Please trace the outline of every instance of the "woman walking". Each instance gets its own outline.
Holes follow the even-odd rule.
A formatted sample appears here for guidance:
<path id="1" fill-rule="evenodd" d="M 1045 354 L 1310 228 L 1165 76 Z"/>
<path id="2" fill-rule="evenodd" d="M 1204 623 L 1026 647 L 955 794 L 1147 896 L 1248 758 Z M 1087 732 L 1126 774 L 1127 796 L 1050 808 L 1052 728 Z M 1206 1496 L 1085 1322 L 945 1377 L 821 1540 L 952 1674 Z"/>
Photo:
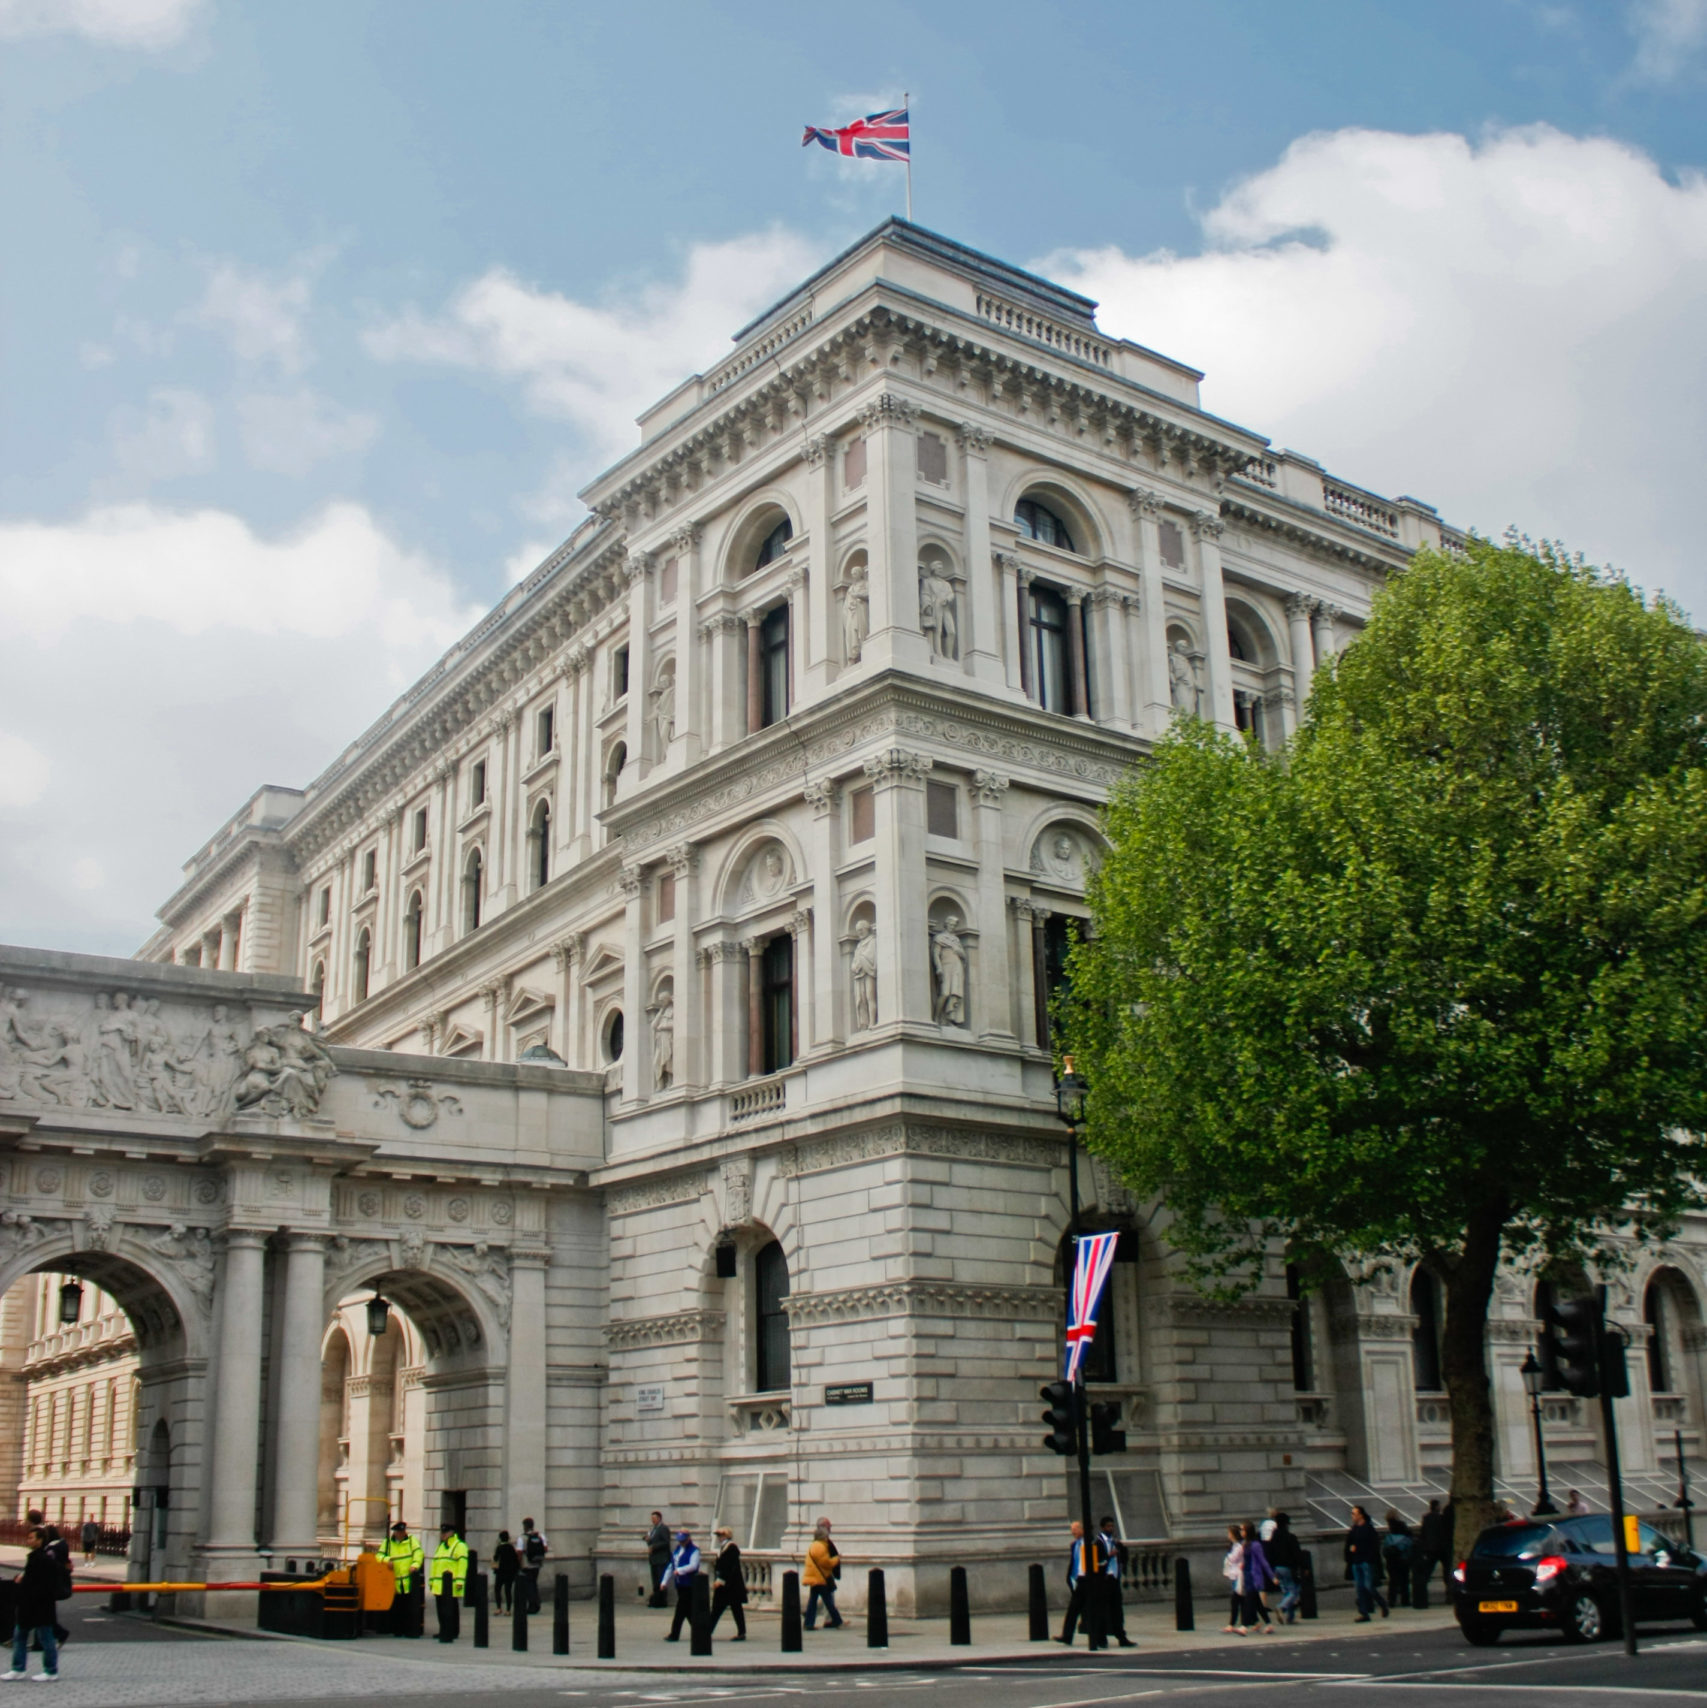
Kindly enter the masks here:
<path id="1" fill-rule="evenodd" d="M 1260 1621 L 1263 1634 L 1273 1634 L 1274 1627 L 1265 1598 L 1268 1592 L 1279 1584 L 1268 1559 L 1255 1524 L 1247 1522 L 1242 1527 L 1242 1539 L 1244 1546 L 1244 1588 L 1242 1602 L 1242 1615 L 1245 1626 L 1254 1629 Z"/>
<path id="2" fill-rule="evenodd" d="M 736 1635 L 731 1641 L 743 1641 L 747 1637 L 744 1609 L 747 1598 L 739 1548 L 728 1526 L 717 1528 L 715 1535 L 717 1550 L 714 1567 L 714 1587 L 709 1626 L 714 1631 L 725 1608 L 731 1612 L 736 1629 Z"/>
<path id="3" fill-rule="evenodd" d="M 1229 1584 L 1230 1599 L 1229 1622 L 1224 1628 L 1224 1634 L 1246 1635 L 1242 1622 L 1244 1602 L 1245 1548 L 1241 1527 L 1234 1523 L 1226 1528 L 1229 1546 L 1223 1562 L 1222 1574 Z"/>
<path id="4" fill-rule="evenodd" d="M 501 1530 L 492 1556 L 493 1578 L 493 1604 L 496 1611 L 513 1611 L 514 1589 L 520 1570 L 520 1557 L 508 1530 Z"/>
<path id="5" fill-rule="evenodd" d="M 58 1679 L 58 1649 L 56 1637 L 56 1605 L 66 1573 L 60 1562 L 49 1552 L 47 1532 L 39 1528 L 32 1531 L 32 1545 L 18 1581 L 11 1670 L 2 1676 L 10 1682 L 27 1678 L 28 1653 L 33 1639 L 40 1644 L 44 1669 L 33 1677 L 39 1683 Z"/>

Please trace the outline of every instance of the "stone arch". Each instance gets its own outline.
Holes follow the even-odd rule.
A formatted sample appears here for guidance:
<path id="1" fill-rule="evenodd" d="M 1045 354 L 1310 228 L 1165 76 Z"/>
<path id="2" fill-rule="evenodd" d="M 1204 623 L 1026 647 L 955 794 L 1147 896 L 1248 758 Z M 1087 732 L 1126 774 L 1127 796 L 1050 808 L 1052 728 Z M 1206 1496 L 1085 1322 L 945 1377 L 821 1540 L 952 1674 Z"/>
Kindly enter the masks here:
<path id="1" fill-rule="evenodd" d="M 346 1431 L 348 1383 L 353 1372 L 354 1352 L 342 1324 L 335 1320 L 322 1340 L 317 1491 L 317 1528 L 320 1538 L 334 1538 L 341 1530 L 347 1487 L 347 1435 Z"/>
<path id="2" fill-rule="evenodd" d="M 1073 541 L 1072 555 L 1092 564 L 1107 556 L 1110 533 L 1102 519 L 1099 506 L 1083 483 L 1058 470 L 1033 468 L 1016 475 L 1008 484 L 999 513 L 1004 520 L 1012 519 L 1021 500 L 1030 499 L 1046 506 L 1066 524 Z"/>
<path id="3" fill-rule="evenodd" d="M 1035 813 L 1024 834 L 1028 868 L 1036 882 L 1081 892 L 1107 849 L 1107 841 L 1093 812 L 1052 803 Z M 1064 849 L 1058 843 L 1064 836 L 1069 846 Z"/>
<path id="4" fill-rule="evenodd" d="M 942 1025 L 968 1030 L 973 1025 L 973 996 L 976 986 L 976 947 L 979 934 L 976 918 L 963 895 L 948 885 L 936 885 L 927 893 L 926 914 L 927 929 L 926 956 L 933 1017 Z"/>
<path id="5" fill-rule="evenodd" d="M 932 532 L 919 540 L 916 556 L 919 582 L 919 619 L 931 642 L 934 657 L 954 663 L 964 657 L 967 638 L 966 575 L 957 549 L 946 540 Z"/>
<path id="6" fill-rule="evenodd" d="M 1275 667 L 1281 660 L 1273 626 L 1265 615 L 1251 602 L 1230 596 L 1225 603 L 1230 642 L 1230 658 L 1236 663 L 1242 662 L 1253 670 L 1266 671 Z"/>
<path id="7" fill-rule="evenodd" d="M 719 567 L 718 580 L 724 584 L 738 583 L 757 571 L 756 557 L 763 544 L 780 522 L 786 521 L 791 529 L 791 549 L 802 533 L 803 518 L 793 497 L 780 487 L 767 487 L 752 495 L 731 523 Z"/>
<path id="8" fill-rule="evenodd" d="M 728 916 L 749 916 L 791 899 L 793 889 L 807 868 L 797 839 L 779 822 L 767 819 L 747 827 L 732 845 L 712 888 L 719 901 L 719 910 Z M 758 881 L 754 868 L 766 849 L 773 846 L 780 851 L 785 866 L 773 890 L 765 894 L 765 882 Z"/>
<path id="9" fill-rule="evenodd" d="M 482 1244 L 456 1245 L 413 1239 L 406 1236 L 395 1241 L 354 1240 L 328 1254 L 323 1315 L 331 1323 L 342 1300 L 352 1293 L 371 1290 L 405 1311 L 420 1337 L 431 1367 L 502 1364 L 509 1317 L 508 1259 L 502 1251 Z"/>
<path id="10" fill-rule="evenodd" d="M 1707 1351 L 1699 1289 L 1686 1271 L 1675 1263 L 1659 1263 L 1650 1270 L 1641 1288 L 1642 1317 L 1648 1329 L 1646 1353 L 1651 1393 L 1682 1402 L 1674 1419 L 1654 1419 L 1662 1427 L 1669 1421 L 1680 1427 L 1686 1421 L 1698 1422 L 1701 1394 L 1700 1356 Z"/>

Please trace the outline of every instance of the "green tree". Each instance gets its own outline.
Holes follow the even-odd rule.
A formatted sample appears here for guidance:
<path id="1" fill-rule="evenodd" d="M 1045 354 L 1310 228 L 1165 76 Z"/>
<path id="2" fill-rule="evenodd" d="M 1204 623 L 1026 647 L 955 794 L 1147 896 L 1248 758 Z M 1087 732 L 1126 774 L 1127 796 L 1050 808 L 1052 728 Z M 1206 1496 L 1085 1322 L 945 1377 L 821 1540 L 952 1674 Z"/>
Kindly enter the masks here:
<path id="1" fill-rule="evenodd" d="M 1675 610 L 1544 546 L 1473 542 L 1466 560 L 1425 551 L 1378 596 L 1365 633 L 1315 685 L 1303 727 L 1282 756 L 1184 719 L 1110 802 L 1111 850 L 1090 893 L 1096 933 L 1075 950 L 1065 1026 L 1090 1081 L 1089 1140 L 1142 1194 L 1161 1194 L 1200 1285 L 1230 1291 L 1253 1287 L 1276 1240 L 1318 1259 L 1379 1256 L 1427 1262 L 1446 1290 L 1443 1348 L 1461 1541 L 1491 1514 L 1494 1422 L 1485 1361 L 1486 1316 L 1500 1257 L 1607 1253 L 1618 1234 L 1659 1238 L 1701 1194 L 1707 1090 L 1707 651 Z"/>

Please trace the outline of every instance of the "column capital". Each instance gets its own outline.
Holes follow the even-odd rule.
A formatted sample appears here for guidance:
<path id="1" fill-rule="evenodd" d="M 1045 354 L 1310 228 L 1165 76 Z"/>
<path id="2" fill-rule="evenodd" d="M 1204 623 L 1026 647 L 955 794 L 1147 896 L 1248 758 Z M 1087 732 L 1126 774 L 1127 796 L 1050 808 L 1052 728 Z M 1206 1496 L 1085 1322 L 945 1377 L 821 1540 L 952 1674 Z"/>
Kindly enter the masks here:
<path id="1" fill-rule="evenodd" d="M 787 928 L 792 936 L 798 939 L 802 934 L 810 931 L 813 923 L 813 909 L 809 906 L 797 910 L 791 915 L 787 923 Z"/>
<path id="2" fill-rule="evenodd" d="M 624 574 L 630 585 L 640 582 L 650 573 L 653 565 L 652 553 L 634 551 L 627 554 L 624 565 Z"/>
<path id="3" fill-rule="evenodd" d="M 993 441 L 993 433 L 988 429 L 970 422 L 961 422 L 956 429 L 957 437 L 963 449 L 970 454 L 982 456 L 987 453 Z"/>
<path id="4" fill-rule="evenodd" d="M 672 873 L 680 879 L 698 870 L 701 862 L 700 851 L 693 843 L 683 842 L 664 850 L 663 858 Z"/>
<path id="5" fill-rule="evenodd" d="M 1331 602 L 1323 600 L 1314 600 L 1311 605 L 1312 619 L 1319 626 L 1329 626 L 1343 614 L 1342 610 Z"/>
<path id="6" fill-rule="evenodd" d="M 743 940 L 741 947 L 750 960 L 757 960 L 762 956 L 770 940 L 769 936 L 754 935 Z"/>
<path id="7" fill-rule="evenodd" d="M 236 1226 L 225 1229 L 223 1236 L 223 1242 L 228 1252 L 232 1250 L 259 1250 L 265 1247 L 269 1234 L 267 1230 Z"/>
<path id="8" fill-rule="evenodd" d="M 1148 518 L 1153 519 L 1159 515 L 1164 503 L 1162 494 L 1150 489 L 1139 487 L 1130 491 L 1128 495 L 1128 503 L 1134 517 L 1139 519 Z"/>
<path id="9" fill-rule="evenodd" d="M 698 629 L 699 638 L 703 641 L 708 641 L 721 633 L 738 633 L 746 626 L 741 617 L 732 612 L 727 612 L 713 614 L 700 622 Z"/>
<path id="10" fill-rule="evenodd" d="M 1224 532 L 1224 525 L 1218 516 L 1206 511 L 1201 510 L 1194 513 L 1191 519 L 1191 524 L 1194 533 L 1199 540 L 1218 540 Z"/>
<path id="11" fill-rule="evenodd" d="M 694 522 L 678 528 L 669 537 L 669 544 L 679 552 L 685 553 L 694 550 L 700 542 L 702 531 L 700 523 Z"/>
<path id="12" fill-rule="evenodd" d="M 859 420 L 868 433 L 883 428 L 910 426 L 917 412 L 912 402 L 893 393 L 884 392 L 867 402 L 859 411 Z"/>
<path id="13" fill-rule="evenodd" d="M 803 790 L 803 798 L 818 817 L 834 811 L 839 803 L 841 790 L 837 782 L 825 779 L 806 783 Z"/>
<path id="14" fill-rule="evenodd" d="M 899 748 L 894 748 L 865 759 L 863 766 L 864 774 L 880 789 L 902 783 L 921 784 L 933 767 L 933 761 L 930 757 Z"/>
<path id="15" fill-rule="evenodd" d="M 584 953 L 585 939 L 582 934 L 573 934 L 552 945 L 551 953 L 555 969 L 560 973 L 564 972 L 576 962 Z"/>
<path id="16" fill-rule="evenodd" d="M 287 1230 L 285 1236 L 287 1248 L 291 1251 L 301 1251 L 324 1252 L 329 1242 L 330 1236 L 322 1232 Z"/>
<path id="17" fill-rule="evenodd" d="M 980 805 L 999 806 L 1010 785 L 1010 779 L 1006 776 L 992 771 L 980 769 L 974 772 L 972 780 L 972 792 Z"/>
<path id="18" fill-rule="evenodd" d="M 1286 595 L 1284 602 L 1285 613 L 1289 620 L 1308 619 L 1315 603 L 1311 596 L 1301 591 L 1295 591 Z"/>
<path id="19" fill-rule="evenodd" d="M 617 875 L 617 885 L 623 896 L 631 901 L 638 896 L 644 881 L 644 870 L 638 863 L 621 866 Z"/>
<path id="20" fill-rule="evenodd" d="M 816 467 L 822 464 L 829 450 L 829 440 L 826 435 L 820 434 L 807 439 L 802 448 L 802 456 L 809 466 Z"/>
<path id="21" fill-rule="evenodd" d="M 999 549 L 992 549 L 992 561 L 999 571 L 1016 572 L 1020 569 L 1020 560 L 1017 554 Z"/>
<path id="22" fill-rule="evenodd" d="M 1085 602 L 1086 594 L 1083 589 L 1064 585 L 1061 589 L 1061 595 L 1065 603 L 1074 608 L 1081 606 Z"/>

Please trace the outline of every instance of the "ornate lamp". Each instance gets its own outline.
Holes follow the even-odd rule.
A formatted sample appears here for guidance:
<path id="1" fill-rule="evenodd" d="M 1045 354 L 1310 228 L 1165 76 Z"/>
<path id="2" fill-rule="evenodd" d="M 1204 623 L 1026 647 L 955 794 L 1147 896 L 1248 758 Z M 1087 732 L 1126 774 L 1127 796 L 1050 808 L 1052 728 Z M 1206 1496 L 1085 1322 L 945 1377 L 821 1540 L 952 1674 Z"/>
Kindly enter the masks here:
<path id="1" fill-rule="evenodd" d="M 1063 1059 L 1063 1071 L 1057 1082 L 1056 1095 L 1059 1114 L 1065 1124 L 1076 1131 L 1082 1124 L 1088 1089 L 1087 1082 L 1075 1072 L 1073 1055 L 1065 1055 Z"/>
<path id="2" fill-rule="evenodd" d="M 1558 1511 L 1551 1500 L 1547 1476 L 1541 1398 L 1546 1383 L 1546 1371 L 1531 1347 L 1518 1371 L 1530 1404 L 1538 1477 L 1538 1496 L 1533 1512 L 1534 1516 L 1548 1516 Z"/>
<path id="3" fill-rule="evenodd" d="M 1520 1368 L 1519 1373 L 1526 1392 L 1532 1400 L 1538 1399 L 1543 1390 L 1545 1373 L 1542 1366 L 1535 1357 L 1533 1349 L 1529 1349 Z"/>
<path id="4" fill-rule="evenodd" d="M 387 1330 L 390 1305 L 377 1291 L 375 1297 L 367 1302 L 366 1309 L 367 1325 L 370 1336 L 375 1337 L 383 1336 Z"/>
<path id="5" fill-rule="evenodd" d="M 84 1290 L 80 1283 L 75 1280 L 68 1280 L 62 1284 L 60 1291 L 59 1310 L 59 1318 L 61 1325 L 67 1326 L 74 1325 L 79 1321 Z"/>

